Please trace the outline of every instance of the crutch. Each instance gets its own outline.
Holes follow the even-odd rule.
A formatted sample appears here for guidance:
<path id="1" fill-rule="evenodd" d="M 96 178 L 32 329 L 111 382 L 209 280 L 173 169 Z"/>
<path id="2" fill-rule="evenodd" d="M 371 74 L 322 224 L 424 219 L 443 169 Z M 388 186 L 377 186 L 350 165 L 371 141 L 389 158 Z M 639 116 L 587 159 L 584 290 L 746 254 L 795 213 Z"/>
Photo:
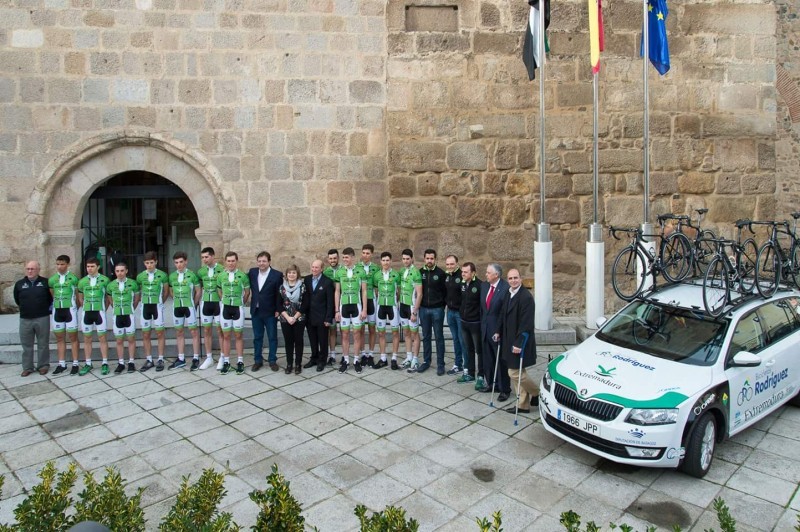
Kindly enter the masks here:
<path id="1" fill-rule="evenodd" d="M 497 372 L 499 363 L 501 343 L 498 340 L 497 344 L 496 359 L 494 371 L 493 376 L 493 380 L 491 396 L 489 404 L 490 407 L 494 407 L 494 397 L 495 387 L 497 379 Z"/>
<path id="2" fill-rule="evenodd" d="M 518 418 L 519 404 L 521 384 L 521 376 L 523 368 L 523 363 L 526 344 L 529 337 L 529 333 L 525 332 L 523 334 L 522 332 L 523 340 L 520 353 L 520 361 L 518 377 L 517 398 L 515 409 L 514 426 L 518 426 Z"/>

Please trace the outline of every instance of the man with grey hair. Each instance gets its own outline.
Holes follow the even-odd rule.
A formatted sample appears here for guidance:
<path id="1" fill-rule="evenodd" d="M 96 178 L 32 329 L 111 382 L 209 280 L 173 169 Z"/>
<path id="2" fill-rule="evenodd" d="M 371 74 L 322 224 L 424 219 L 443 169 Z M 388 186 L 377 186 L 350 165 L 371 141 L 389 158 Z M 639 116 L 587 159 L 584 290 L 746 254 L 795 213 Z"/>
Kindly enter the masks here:
<path id="1" fill-rule="evenodd" d="M 22 376 L 26 377 L 32 374 L 35 368 L 41 375 L 46 375 L 49 370 L 49 363 L 50 309 L 53 299 L 49 289 L 48 280 L 40 275 L 40 264 L 36 261 L 28 261 L 25 267 L 25 277 L 15 283 L 13 291 L 14 300 L 20 310 L 19 336 L 22 349 Z M 34 368 L 33 355 L 34 339 L 37 345 L 37 364 Z"/>
<path id="2" fill-rule="evenodd" d="M 501 357 L 497 360 L 497 351 L 499 343 L 493 337 L 498 330 L 500 315 L 504 303 L 509 293 L 509 286 L 506 280 L 502 279 L 502 268 L 499 264 L 494 263 L 487 265 L 486 274 L 486 281 L 481 288 L 481 335 L 483 343 L 483 354 L 485 378 L 485 386 L 478 391 L 489 393 L 495 390 L 499 391 L 498 401 L 503 402 L 509 399 L 511 388 L 508 367 Z"/>

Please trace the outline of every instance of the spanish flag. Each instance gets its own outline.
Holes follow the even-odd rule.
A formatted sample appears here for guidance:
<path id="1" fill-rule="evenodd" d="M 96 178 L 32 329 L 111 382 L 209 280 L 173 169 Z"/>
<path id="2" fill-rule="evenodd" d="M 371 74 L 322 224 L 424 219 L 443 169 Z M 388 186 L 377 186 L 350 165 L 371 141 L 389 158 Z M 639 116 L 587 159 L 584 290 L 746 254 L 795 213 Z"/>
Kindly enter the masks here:
<path id="1" fill-rule="evenodd" d="M 539 49 L 539 40 L 540 0 L 527 0 L 530 7 L 529 18 L 523 45 L 523 61 L 526 67 L 530 80 L 535 79 L 535 70 L 544 62 L 544 55 Z M 543 0 L 544 8 L 544 26 L 546 30 L 549 27 L 550 21 L 550 0 Z M 545 34 L 545 54 L 549 49 L 549 45 Z"/>
<path id="2" fill-rule="evenodd" d="M 597 74 L 600 69 L 600 52 L 604 50 L 604 35 L 602 13 L 601 0 L 588 0 L 589 25 L 590 43 L 590 55 L 593 74 Z"/>

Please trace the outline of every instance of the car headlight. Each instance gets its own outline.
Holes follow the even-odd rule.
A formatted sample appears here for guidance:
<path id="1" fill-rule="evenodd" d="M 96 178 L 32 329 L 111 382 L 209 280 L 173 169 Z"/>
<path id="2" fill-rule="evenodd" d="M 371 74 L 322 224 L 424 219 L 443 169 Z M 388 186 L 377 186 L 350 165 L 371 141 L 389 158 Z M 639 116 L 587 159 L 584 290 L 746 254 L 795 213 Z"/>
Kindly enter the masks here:
<path id="1" fill-rule="evenodd" d="M 636 408 L 631 410 L 625 422 L 638 425 L 658 425 L 673 424 L 677 422 L 678 414 L 678 409 L 644 409 Z"/>
<path id="2" fill-rule="evenodd" d="M 542 379 L 542 384 L 543 388 L 547 390 L 548 392 L 551 390 L 552 380 L 551 376 L 548 368 L 545 372 Z"/>

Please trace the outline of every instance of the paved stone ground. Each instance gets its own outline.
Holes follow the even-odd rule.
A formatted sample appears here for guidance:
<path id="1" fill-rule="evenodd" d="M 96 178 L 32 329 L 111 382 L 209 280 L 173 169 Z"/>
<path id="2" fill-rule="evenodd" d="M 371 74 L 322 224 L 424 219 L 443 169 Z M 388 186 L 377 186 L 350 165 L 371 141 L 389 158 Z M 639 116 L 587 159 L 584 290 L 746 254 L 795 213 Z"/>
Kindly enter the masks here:
<path id="1" fill-rule="evenodd" d="M 254 488 L 263 488 L 273 462 L 290 479 L 292 491 L 302 504 L 307 522 L 326 532 L 356 530 L 357 521 L 352 509 L 359 502 L 376 511 L 390 504 L 401 505 L 421 523 L 421 530 L 461 531 L 477 530 L 474 519 L 502 509 L 504 530 L 560 531 L 559 514 L 569 508 L 599 523 L 626 522 L 641 530 L 651 523 L 663 529 L 674 523 L 698 531 L 716 525 L 711 501 L 719 495 L 729 503 L 740 530 L 792 530 L 800 507 L 800 409 L 786 407 L 731 441 L 720 445 L 711 473 L 702 481 L 671 471 L 621 467 L 574 448 L 545 432 L 535 414 L 522 416 L 515 427 L 512 415 L 486 405 L 489 397 L 432 370 L 418 376 L 386 369 L 340 375 L 333 369 L 320 374 L 306 370 L 299 377 L 269 370 L 241 375 L 181 370 L 101 377 L 98 368 L 88 376 L 19 376 L 19 365 L 0 365 L 0 474 L 7 476 L 0 506 L 0 523 L 13 521 L 13 509 L 37 481 L 36 474 L 48 459 L 62 467 L 75 460 L 82 470 L 102 472 L 108 464 L 119 468 L 131 488 L 143 486 L 148 528 L 153 530 L 172 503 L 183 474 L 196 478 L 203 467 L 229 468 L 223 508 L 233 513 L 238 524 L 248 527 L 255 521 L 256 507 L 246 495 Z M 549 354 L 562 353 L 564 346 L 541 347 L 534 375 L 539 379 Z"/>

